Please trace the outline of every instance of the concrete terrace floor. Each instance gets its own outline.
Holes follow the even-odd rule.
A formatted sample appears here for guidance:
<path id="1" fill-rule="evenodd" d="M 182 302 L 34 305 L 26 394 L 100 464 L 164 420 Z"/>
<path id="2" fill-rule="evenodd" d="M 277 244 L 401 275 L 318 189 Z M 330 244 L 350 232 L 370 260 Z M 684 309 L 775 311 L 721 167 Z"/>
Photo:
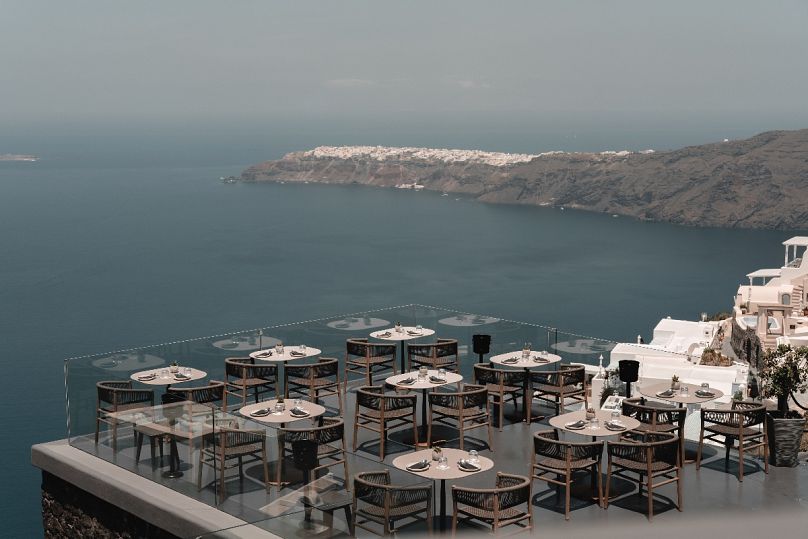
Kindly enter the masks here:
<path id="1" fill-rule="evenodd" d="M 763 473 L 763 460 L 746 457 L 744 482 L 737 479 L 737 452 L 731 452 L 729 469 L 725 471 L 723 447 L 707 446 L 705 450 L 701 470 L 696 470 L 695 464 L 686 464 L 683 473 L 683 512 L 677 511 L 674 505 L 676 494 L 675 483 L 655 490 L 655 514 L 651 523 L 646 516 L 647 497 L 637 495 L 636 485 L 620 480 L 613 483 L 624 495 L 612 500 L 607 510 L 588 500 L 571 498 L 571 521 L 564 520 L 563 494 L 559 499 L 545 482 L 533 481 L 534 536 L 580 537 L 598 535 L 610 537 L 637 533 L 680 537 L 685 533 L 732 533 L 739 537 L 764 535 L 776 528 L 778 535 L 792 528 L 801 537 L 808 522 L 808 464 L 803 458 L 798 468 L 769 468 L 769 474 Z M 529 476 L 533 432 L 550 428 L 546 420 L 529 425 L 507 416 L 502 432 L 493 426 L 493 451 L 487 449 L 485 429 L 478 429 L 466 437 L 466 450 L 475 448 L 495 462 L 494 469 L 453 481 L 447 481 L 447 513 L 451 516 L 451 484 L 482 488 L 492 487 L 498 471 Z M 274 488 L 268 495 L 261 484 L 261 465 L 247 466 L 247 480 L 240 483 L 235 479 L 228 483 L 228 492 L 233 493 L 219 509 L 249 521 L 282 537 L 304 537 L 308 535 L 300 528 L 301 510 L 299 505 L 285 516 L 261 521 L 261 511 L 280 496 Z M 119 456 L 118 465 L 167 485 L 179 492 L 214 505 L 215 493 L 210 486 L 197 493 L 195 485 L 195 458 L 184 463 L 185 478 L 172 485 L 160 476 L 159 470 L 142 463 L 136 466 Z M 382 468 L 378 458 L 378 439 L 369 431 L 360 431 L 360 445 L 355 457 L 349 458 L 349 473 Z M 391 432 L 384 464 L 391 466 L 394 458 L 414 449 L 399 442 L 401 433 Z M 346 447 L 350 452 L 352 443 L 354 395 L 349 388 L 346 409 Z M 103 444 L 96 449 L 89 437 L 76 440 L 74 445 L 110 460 L 110 450 Z M 399 526 L 399 535 L 422 534 L 427 530 L 423 522 Z M 334 514 L 334 536 L 347 535 L 342 510 Z M 455 434 L 440 433 L 448 439 L 446 447 L 460 447 Z M 299 482 L 283 489 L 282 494 L 294 499 Z M 336 399 L 330 398 L 324 402 L 329 408 L 329 415 L 336 415 Z M 472 536 L 485 531 L 465 526 L 459 533 Z M 291 461 L 283 468 L 294 483 L 295 475 Z M 554 411 L 536 406 L 535 412 L 551 415 Z M 342 466 L 331 469 L 338 478 L 343 476 Z M 188 448 L 180 446 L 180 454 L 185 462 Z M 689 439 L 686 448 L 695 450 L 697 443 Z M 406 471 L 395 477 L 414 480 Z M 124 442 L 121 454 L 132 453 Z M 513 406 L 506 405 L 506 415 L 514 413 Z M 224 531 L 211 537 L 229 537 Z M 142 458 L 148 461 L 148 444 Z M 435 497 L 439 492 L 439 483 L 435 483 Z M 517 530 L 511 525 L 503 533 Z M 359 530 L 359 536 L 371 535 Z M 273 451 L 268 459 L 276 458 Z"/>

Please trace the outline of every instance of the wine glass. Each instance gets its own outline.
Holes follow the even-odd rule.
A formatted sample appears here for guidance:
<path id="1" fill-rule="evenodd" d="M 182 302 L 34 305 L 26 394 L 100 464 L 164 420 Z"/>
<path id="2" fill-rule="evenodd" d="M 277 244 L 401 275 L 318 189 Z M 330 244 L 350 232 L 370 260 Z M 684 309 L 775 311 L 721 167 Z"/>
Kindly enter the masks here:
<path id="1" fill-rule="evenodd" d="M 477 465 L 479 462 L 479 455 L 477 450 L 470 450 L 468 454 L 468 462 L 472 464 Z"/>

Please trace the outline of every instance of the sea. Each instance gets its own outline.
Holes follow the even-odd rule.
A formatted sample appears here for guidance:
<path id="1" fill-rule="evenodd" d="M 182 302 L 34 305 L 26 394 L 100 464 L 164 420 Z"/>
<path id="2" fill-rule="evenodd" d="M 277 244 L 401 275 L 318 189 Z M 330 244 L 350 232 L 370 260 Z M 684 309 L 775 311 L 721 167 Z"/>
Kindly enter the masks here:
<path id="1" fill-rule="evenodd" d="M 321 144 L 394 144 L 520 151 L 634 148 L 706 142 L 718 134 L 678 132 L 676 140 L 650 131 L 640 147 L 638 134 L 536 133 L 491 131 L 488 138 L 413 126 L 394 136 L 382 131 L 298 130 L 264 126 L 201 129 L 191 126 L 160 128 L 143 126 L 134 129 L 65 126 L 0 135 L 0 153 L 32 153 L 41 157 L 36 163 L 0 163 L 0 356 L 5 383 L 0 442 L 4 459 L 0 511 L 4 537 L 41 537 L 40 473 L 30 465 L 30 445 L 66 437 L 63 360 L 69 357 L 409 303 L 421 303 L 556 327 L 564 331 L 618 341 L 649 338 L 654 325 L 665 316 L 695 320 L 701 313 L 728 310 L 738 286 L 751 270 L 779 265 L 783 241 L 797 232 L 691 228 L 566 209 L 484 204 L 463 196 L 357 186 L 221 183 L 220 176 L 237 175 L 248 165 Z"/>

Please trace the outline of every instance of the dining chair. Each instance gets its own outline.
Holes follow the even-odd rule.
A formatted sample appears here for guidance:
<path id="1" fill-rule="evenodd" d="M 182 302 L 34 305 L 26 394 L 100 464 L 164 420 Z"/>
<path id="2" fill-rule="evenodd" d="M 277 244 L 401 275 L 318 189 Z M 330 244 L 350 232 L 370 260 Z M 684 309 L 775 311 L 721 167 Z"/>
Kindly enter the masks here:
<path id="1" fill-rule="evenodd" d="M 461 519 L 465 522 L 478 521 L 491 528 L 493 534 L 498 535 L 501 528 L 510 525 L 515 525 L 525 530 L 531 530 L 533 526 L 533 516 L 531 498 L 531 480 L 527 477 L 497 472 L 495 487 L 486 489 L 452 486 L 453 515 L 452 520 L 452 536 L 456 535 L 457 526 Z M 525 509 L 521 507 L 524 503 Z"/>
<path id="2" fill-rule="evenodd" d="M 738 449 L 738 480 L 742 482 L 744 475 L 744 455 L 750 451 L 763 449 L 764 471 L 768 475 L 768 458 L 769 450 L 767 429 L 765 427 L 766 409 L 764 405 L 754 402 L 734 402 L 731 409 L 714 409 L 702 408 L 700 412 L 701 416 L 701 424 L 699 442 L 696 460 L 696 468 L 700 470 L 703 445 L 705 440 L 710 440 L 725 446 L 725 470 L 729 467 L 730 449 Z"/>
<path id="3" fill-rule="evenodd" d="M 459 429 L 460 450 L 464 450 L 464 440 L 466 432 L 479 428 L 486 427 L 488 435 L 488 449 L 493 451 L 490 417 L 488 406 L 488 390 L 483 386 L 465 383 L 457 392 L 441 391 L 429 392 L 427 396 L 429 405 L 427 432 L 427 442 L 431 446 L 433 424 L 441 424 Z"/>
<path id="4" fill-rule="evenodd" d="M 679 438 L 675 434 L 660 432 L 645 432 L 631 431 L 621 435 L 618 442 L 606 442 L 608 457 L 606 489 L 603 502 L 604 507 L 608 507 L 612 476 L 638 483 L 638 495 L 642 494 L 643 485 L 647 491 L 647 515 L 650 522 L 653 518 L 653 498 L 654 490 L 665 485 L 676 482 L 677 492 L 677 510 L 682 511 L 681 455 Z"/>
<path id="5" fill-rule="evenodd" d="M 117 452 L 117 434 L 120 421 L 115 418 L 108 417 L 108 414 L 134 409 L 154 406 L 155 398 L 154 390 L 148 389 L 134 389 L 131 381 L 112 380 L 97 382 L 96 418 L 95 433 L 95 444 L 99 443 L 100 428 L 102 423 L 111 428 L 112 449 Z M 135 426 L 135 432 L 136 442 L 142 442 L 142 438 L 138 438 L 138 433 L 149 436 L 152 448 L 152 458 L 154 458 L 155 439 L 158 435 L 146 428 Z M 138 444 L 138 459 L 140 454 L 140 444 Z M 162 442 L 160 448 L 162 455 Z"/>
<path id="6" fill-rule="evenodd" d="M 596 492 L 599 507 L 603 507 L 603 495 L 601 479 L 601 457 L 604 447 L 604 441 L 582 442 L 560 441 L 556 430 L 540 430 L 533 435 L 534 449 L 531 460 L 532 479 L 542 480 L 559 488 L 564 486 L 565 492 L 565 519 L 570 520 L 570 500 L 571 484 L 575 474 L 588 473 L 597 479 Z"/>
<path id="7" fill-rule="evenodd" d="M 277 376 L 278 370 L 277 365 L 264 362 L 256 364 L 254 359 L 249 357 L 230 357 L 225 359 L 225 384 L 223 409 L 228 410 L 228 395 L 235 396 L 240 402 L 240 406 L 246 406 L 248 397 L 253 397 L 256 403 L 260 402 L 261 394 L 272 393 L 277 394 Z"/>
<path id="8" fill-rule="evenodd" d="M 524 384 L 527 374 L 522 370 L 495 369 L 491 364 L 474 364 L 474 379 L 476 384 L 486 387 L 491 401 L 490 405 L 498 410 L 498 426 L 500 433 L 503 429 L 505 400 L 510 399 L 513 403 L 515 409 L 518 405 L 517 398 L 521 395 L 524 400 Z"/>
<path id="9" fill-rule="evenodd" d="M 436 343 L 420 343 L 407 345 L 407 369 L 408 371 L 421 366 L 426 366 L 431 369 L 438 369 L 442 368 L 450 371 L 457 372 L 459 368 L 458 351 L 458 341 L 455 339 L 437 339 Z"/>
<path id="10" fill-rule="evenodd" d="M 360 428 L 369 430 L 379 435 L 380 445 L 380 460 L 384 460 L 385 454 L 385 441 L 388 435 L 392 430 L 402 426 L 412 428 L 416 446 L 418 442 L 418 432 L 416 416 L 417 395 L 413 394 L 404 395 L 396 393 L 388 394 L 384 392 L 384 386 L 363 386 L 356 389 L 356 401 L 354 417 L 353 446 L 353 451 L 356 452 L 358 443 L 358 432 Z"/>
<path id="11" fill-rule="evenodd" d="M 218 489 L 218 499 L 220 504 L 227 496 L 225 471 L 238 466 L 238 478 L 243 479 L 244 463 L 257 462 L 262 462 L 265 489 L 269 493 L 269 474 L 266 456 L 266 431 L 255 429 L 221 428 L 217 427 L 213 433 L 203 436 L 197 464 L 197 489 L 201 491 L 203 470 L 204 466 L 210 466 L 217 476 L 213 483 Z"/>
<path id="12" fill-rule="evenodd" d="M 353 481 L 353 528 L 358 527 L 378 535 L 387 536 L 397 533 L 397 522 L 407 519 L 426 520 L 427 532 L 431 534 L 432 526 L 432 485 L 397 486 L 390 483 L 390 470 L 361 472 L 356 474 Z M 382 533 L 367 525 L 371 522 L 382 526 Z"/>
<path id="13" fill-rule="evenodd" d="M 364 382 L 368 385 L 373 385 L 373 376 L 376 371 L 392 370 L 393 375 L 397 373 L 396 360 L 396 352 L 397 348 L 395 344 L 369 343 L 367 338 L 354 338 L 346 340 L 346 352 L 344 368 L 344 391 L 347 392 L 347 385 L 349 381 L 349 373 L 358 374 L 365 378 Z"/>
<path id="14" fill-rule="evenodd" d="M 333 358 L 320 357 L 317 363 L 301 365 L 286 365 L 284 370 L 285 390 L 286 399 L 299 395 L 307 398 L 312 402 L 317 403 L 321 397 L 336 396 L 340 415 L 343 413 L 338 360 Z"/>
<path id="15" fill-rule="evenodd" d="M 292 452 L 296 442 L 310 442 L 317 445 L 317 464 L 309 470 L 314 478 L 318 470 L 325 469 L 342 464 L 345 476 L 345 484 L 349 487 L 349 478 L 344 437 L 345 426 L 343 419 L 335 417 L 322 418 L 322 424 L 318 426 L 305 428 L 279 428 L 277 432 L 279 448 L 279 457 L 276 469 L 276 482 L 279 492 L 282 486 L 282 468 L 287 454 Z"/>
<path id="16" fill-rule="evenodd" d="M 640 426 L 633 430 L 643 432 L 662 432 L 675 433 L 680 439 L 681 451 L 684 451 L 684 428 L 687 415 L 687 408 L 666 403 L 646 401 L 642 403 L 640 398 L 629 398 L 622 400 L 622 415 L 634 418 L 640 422 Z"/>
<path id="17" fill-rule="evenodd" d="M 530 373 L 533 389 L 533 398 L 555 406 L 556 415 L 564 412 L 565 406 L 570 403 L 584 402 L 585 408 L 588 404 L 585 367 L 581 365 L 560 365 L 557 370 L 549 371 L 535 371 Z M 531 421 L 531 406 L 527 405 L 529 424 Z"/>
<path id="18" fill-rule="evenodd" d="M 208 405 L 214 408 L 219 408 L 224 399 L 225 390 L 225 386 L 224 382 L 211 380 L 208 385 L 192 387 L 171 387 L 167 389 L 164 396 L 174 400 L 182 400 L 191 401 L 195 403 Z"/>

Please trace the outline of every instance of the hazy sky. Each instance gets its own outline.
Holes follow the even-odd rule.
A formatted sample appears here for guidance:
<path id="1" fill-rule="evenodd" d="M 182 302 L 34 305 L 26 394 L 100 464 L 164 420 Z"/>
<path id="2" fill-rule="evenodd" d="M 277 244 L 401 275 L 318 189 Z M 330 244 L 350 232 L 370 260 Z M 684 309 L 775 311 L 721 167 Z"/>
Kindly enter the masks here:
<path id="1" fill-rule="evenodd" d="M 436 1 L 391 3 L 375 1 L 289 2 L 261 1 L 65 1 L 3 0 L 0 21 L 0 120 L 17 124 L 58 120 L 127 120 L 268 117 L 279 114 L 420 115 L 513 113 L 538 114 L 620 112 L 700 116 L 705 112 L 780 117 L 808 124 L 808 1 L 598 1 L 516 2 Z"/>

